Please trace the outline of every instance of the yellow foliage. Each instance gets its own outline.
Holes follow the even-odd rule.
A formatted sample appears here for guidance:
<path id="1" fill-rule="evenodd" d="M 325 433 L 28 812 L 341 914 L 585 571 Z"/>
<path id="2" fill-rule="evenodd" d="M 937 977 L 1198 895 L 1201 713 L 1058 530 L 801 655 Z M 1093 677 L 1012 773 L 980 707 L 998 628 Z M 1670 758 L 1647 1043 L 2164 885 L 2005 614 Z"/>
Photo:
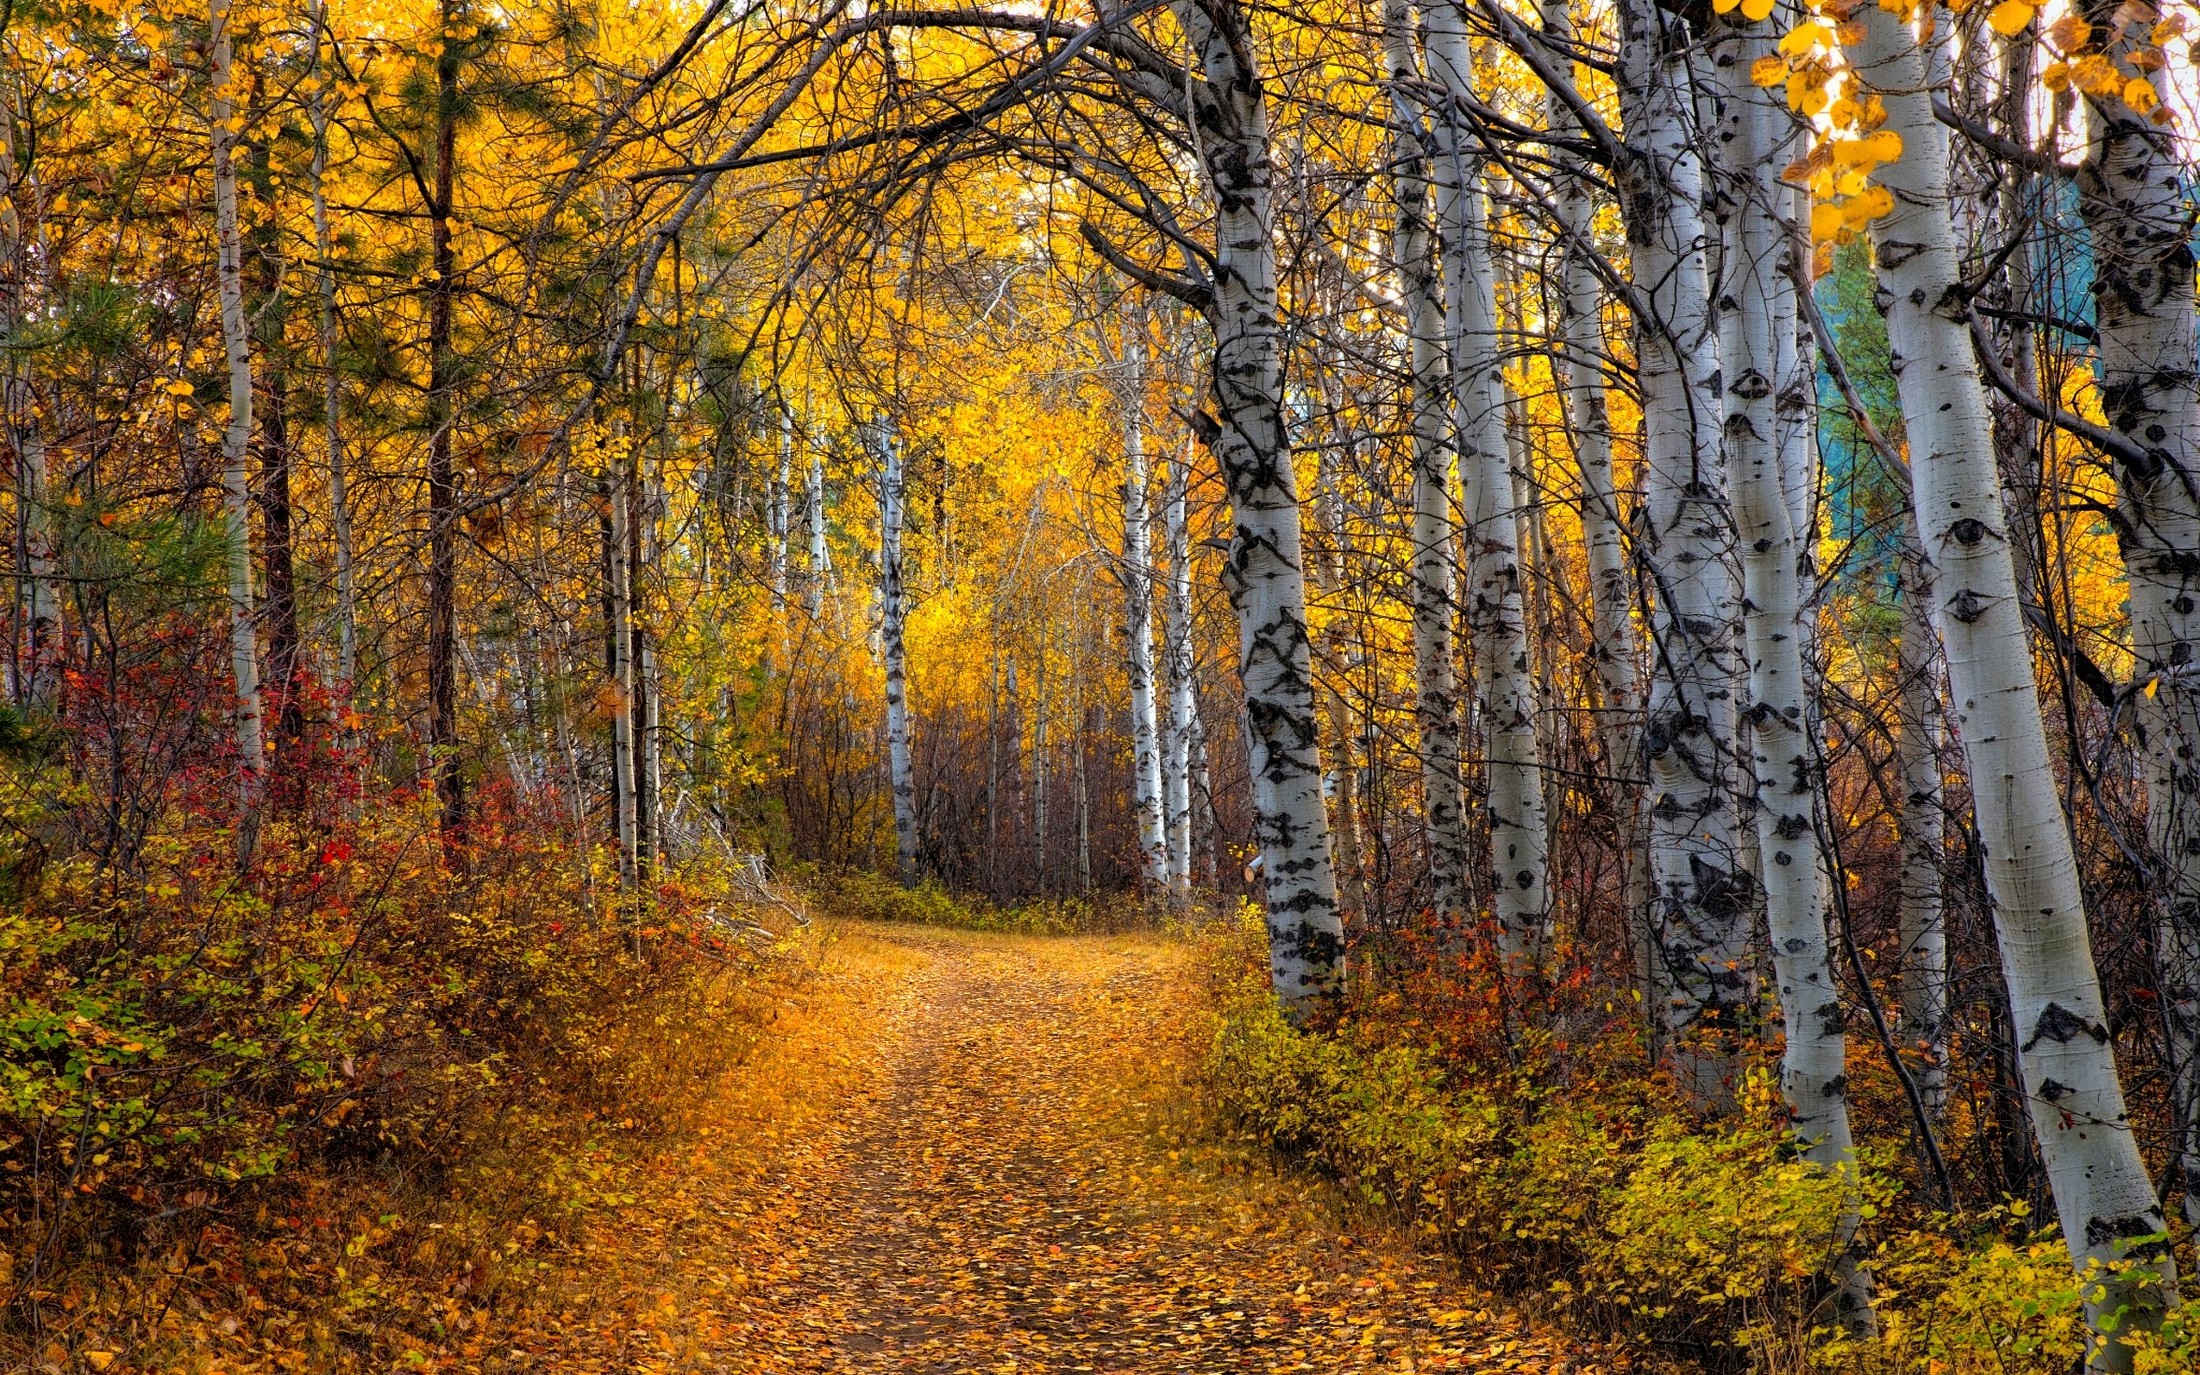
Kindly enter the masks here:
<path id="1" fill-rule="evenodd" d="M 2005 37 L 2012 37 L 2021 32 L 2031 24 L 2036 12 L 2035 7 L 2020 0 L 2004 0 L 1989 12 L 1988 21 L 1995 32 Z"/>

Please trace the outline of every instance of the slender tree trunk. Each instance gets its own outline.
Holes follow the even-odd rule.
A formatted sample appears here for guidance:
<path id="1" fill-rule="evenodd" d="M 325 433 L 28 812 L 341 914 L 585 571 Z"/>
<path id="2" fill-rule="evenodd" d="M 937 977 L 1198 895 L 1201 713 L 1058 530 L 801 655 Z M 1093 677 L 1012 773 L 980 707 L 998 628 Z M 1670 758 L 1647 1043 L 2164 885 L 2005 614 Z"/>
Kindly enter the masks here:
<path id="1" fill-rule="evenodd" d="M 1496 298 L 1496 265 L 1480 168 L 1455 117 L 1438 120 L 1437 203 L 1445 260 L 1454 430 L 1467 511 L 1467 606 L 1486 765 L 1490 884 L 1501 950 L 1516 968 L 1534 968 L 1548 937 L 1548 835 L 1536 725 L 1537 695 L 1530 661 L 1520 579 L 1519 516 L 1506 435 L 1506 391 Z M 1472 63 L 1458 7 L 1441 2 L 1427 12 L 1430 74 L 1456 103 L 1473 91 Z"/>
<path id="2" fill-rule="evenodd" d="M 61 618 L 60 547 L 44 426 L 40 416 L 30 353 L 11 348 L 0 366 L 0 397 L 16 474 L 19 556 L 24 573 L 19 603 L 23 620 L 13 640 L 16 703 L 42 715 L 57 709 L 67 642 Z M 16 337 L 42 293 L 51 261 L 40 234 L 26 222 L 18 199 L 29 199 L 36 222 L 43 197 L 37 176 L 19 161 L 13 91 L 6 106 L 0 106 L 0 217 L 4 217 L 4 319 L 0 321 L 10 339 Z"/>
<path id="3" fill-rule="evenodd" d="M 338 639 L 338 681 L 347 717 L 357 678 L 357 595 L 347 471 L 341 426 L 341 388 L 338 364 L 338 326 L 333 231 L 326 189 L 329 148 L 330 109 L 336 80 L 334 62 L 321 57 L 321 43 L 328 41 L 326 4 L 317 0 L 312 12 L 319 77 L 308 100 L 314 150 L 309 171 L 319 305 L 319 364 L 322 375 L 322 422 L 336 581 L 336 616 Z M 341 736 L 349 744 L 357 734 L 347 726 Z"/>
<path id="4" fill-rule="evenodd" d="M 2091 236 L 2100 393 L 2107 422 L 2144 453 L 2115 465 L 2122 520 L 2117 527 L 2129 581 L 2135 677 L 2147 687 L 2133 702 L 2146 729 L 2148 832 L 2160 905 L 2155 955 L 2171 1073 L 2170 1171 L 2164 1192 L 2179 1195 L 2188 1222 L 2200 1224 L 2200 349 L 2195 307 L 2189 166 L 2181 159 L 2178 136 L 2118 96 L 2090 101 L 2093 139 L 2078 181 L 2079 208 Z M 2151 32 L 2163 16 L 2152 2 L 2122 7 L 2093 1 L 2084 11 L 2103 36 L 2103 49 L 2129 69 L 2141 48 L 2156 53 Z M 2146 76 L 2159 103 L 2176 99 L 2166 67 Z"/>
<path id="5" fill-rule="evenodd" d="M 1896 209 L 1871 227 L 1880 288 L 1910 449 L 1918 534 L 1934 571 L 1934 620 L 1945 647 L 1951 691 L 1974 793 L 1974 808 L 2032 1119 L 2073 1260 L 2115 1261 L 2135 1247 L 2166 1274 L 2174 1265 L 2166 1250 L 2143 1240 L 2164 1231 L 2163 1215 L 2131 1131 L 2090 946 L 2071 839 L 2057 797 L 1996 480 L 1990 419 L 1970 343 L 1962 273 L 1949 209 L 1947 134 L 1932 113 L 1923 54 L 1898 16 L 1868 6 L 1861 11 L 1867 36 L 1856 55 L 1860 77 L 1881 99 L 1904 152 L 1877 175 L 1893 194 Z M 2108 1281 L 2091 1309 L 2097 1331 L 2133 1332 L 2158 1324 L 2169 1286 L 2148 1276 L 2128 1275 Z M 2111 1338 L 2092 1357 L 2100 1369 L 2129 1369 L 2130 1350 Z"/>
<path id="6" fill-rule="evenodd" d="M 446 845 L 457 840 L 465 822 L 464 777 L 459 752 L 456 685 L 458 490 L 454 459 L 456 360 L 453 344 L 453 312 L 458 287 L 453 231 L 461 45 L 456 33 L 456 0 L 441 0 L 441 36 L 436 65 L 435 148 L 432 201 L 428 208 L 431 241 L 428 322 L 429 379 L 427 388 L 429 532 L 427 674 L 429 694 L 428 735 L 432 773 Z"/>
<path id="7" fill-rule="evenodd" d="M 236 834 L 240 860 L 249 863 L 256 848 L 264 788 L 265 760 L 249 516 L 251 497 L 246 467 L 253 420 L 253 378 L 249 327 L 244 306 L 238 200 L 234 158 L 236 146 L 233 53 L 227 0 L 212 0 L 209 8 L 213 91 L 210 110 L 211 156 L 215 192 L 218 257 L 217 286 L 228 379 L 229 416 L 223 439 L 225 508 L 234 706 L 233 726 L 239 773 Z"/>
<path id="8" fill-rule="evenodd" d="M 881 540 L 880 558 L 881 652 L 885 667 L 889 779 L 896 838 L 897 871 L 904 885 L 917 882 L 918 831 L 906 686 L 905 609 L 903 549 L 903 461 L 898 433 L 882 424 L 880 436 L 881 460 L 880 488 Z"/>
<path id="9" fill-rule="evenodd" d="M 1625 0 L 1620 7 L 1622 42 L 1617 78 L 1630 155 L 1619 170 L 1635 294 L 1637 360 L 1644 410 L 1646 495 L 1639 550 L 1652 581 L 1655 652 L 1643 741 L 1652 787 L 1649 814 L 1657 965 L 1664 1038 L 1690 1092 L 1703 1104 L 1727 1102 L 1737 1067 L 1737 1035 L 1754 1002 L 1748 947 L 1755 882 L 1741 863 L 1743 846 L 1734 783 L 1734 534 L 1719 436 L 1721 377 L 1705 257 L 1703 171 L 1697 148 L 1688 24 L 1648 0 Z"/>
<path id="10" fill-rule="evenodd" d="M 1432 160 L 1455 159 L 1443 121 L 1433 142 L 1422 111 L 1423 74 L 1415 53 L 1412 8 L 1407 0 L 1387 0 L 1384 11 L 1384 44 L 1395 132 L 1392 181 L 1395 216 L 1391 243 L 1406 314 L 1409 378 L 1407 393 L 1412 439 L 1411 615 L 1415 689 L 1414 716 L 1422 778 L 1424 831 L 1433 913 L 1440 927 L 1457 932 L 1469 918 L 1460 705 L 1453 631 L 1456 600 L 1458 532 L 1453 517 L 1452 495 L 1456 452 L 1452 440 L 1445 279 L 1438 267 L 1436 228 L 1430 206 Z M 1441 207 L 1456 213 L 1459 196 L 1456 167 L 1435 167 Z M 1442 272 L 1452 270 L 1455 258 L 1447 253 Z"/>
<path id="11" fill-rule="evenodd" d="M 630 897 L 637 891 L 641 880 L 639 800 L 636 785 L 636 675 L 634 669 L 635 639 L 632 590 L 634 522 L 631 477 L 623 458 L 607 476 L 610 516 L 608 570 L 610 669 L 615 700 L 612 715 L 614 802 L 621 893 Z"/>
<path id="12" fill-rule="evenodd" d="M 1133 758 L 1133 806 L 1140 840 L 1140 884 L 1151 895 L 1168 890 L 1168 861 L 1161 773 L 1161 753 L 1155 693 L 1151 538 L 1144 414 L 1146 380 L 1143 312 L 1132 312 L 1126 320 L 1125 339 L 1120 361 L 1125 373 L 1119 399 L 1124 450 L 1124 478 L 1121 493 L 1123 536 L 1120 581 L 1125 600 L 1126 648 L 1125 668 L 1129 688 Z"/>
<path id="13" fill-rule="evenodd" d="M 1901 856 L 1900 931 L 1904 947 L 1899 982 L 1904 1038 L 1916 1059 L 1913 1071 L 1929 1117 L 1937 1122 L 1946 1109 L 1949 1066 L 1951 988 L 1945 920 L 1944 802 L 1941 757 L 1942 730 L 1937 647 L 1928 617 L 1933 591 L 1927 562 L 1914 536 L 1905 541 L 1900 586 L 1904 617 L 1898 650 L 1899 757 L 1902 793 L 1898 827 Z"/>
<path id="14" fill-rule="evenodd" d="M 1767 925 L 1783 1023 L 1782 1093 L 1796 1145 L 1805 1159 L 1832 1170 L 1855 1168 L 1846 1096 L 1845 1023 L 1828 940 L 1814 809 L 1821 788 L 1804 670 L 1808 640 L 1803 579 L 1810 567 L 1782 471 L 1778 383 L 1783 363 L 1778 284 L 1792 280 L 1787 188 L 1776 180 L 1777 169 L 1788 160 L 1787 113 L 1754 83 L 1739 80 L 1722 91 L 1733 133 L 1725 179 L 1738 209 L 1722 296 L 1734 303 L 1725 347 L 1727 463 L 1741 548 L 1748 684 L 1754 813 Z M 1773 49 L 1761 23 L 1734 41 L 1736 74 Z M 1854 1315 L 1867 1311 L 1868 1293 L 1862 1271 L 1850 1265 L 1844 1287 L 1844 1303 Z"/>
<path id="15" fill-rule="evenodd" d="M 1234 529 L 1227 574 L 1240 615 L 1240 669 L 1252 739 L 1256 834 L 1266 876 L 1271 967 L 1276 995 L 1294 1012 L 1338 996 L 1345 977 L 1343 932 L 1330 849 L 1306 615 L 1305 576 L 1297 488 L 1282 410 L 1282 352 L 1271 217 L 1272 179 L 1264 85 L 1251 57 L 1255 49 L 1248 14 L 1231 0 L 1177 0 L 1172 7 L 1205 76 L 1186 89 L 1217 207 L 1214 298 L 1208 313 L 1216 344 L 1211 384 L 1219 418 L 1207 428 L 1230 496 Z"/>
<path id="16" fill-rule="evenodd" d="M 270 783 L 275 806 L 292 811 L 303 804 L 305 723 L 293 525 L 292 475 L 293 457 L 288 409 L 289 383 L 286 360 L 288 303 L 285 295 L 279 226 L 271 220 L 240 237 L 252 260 L 253 293 L 247 304 L 248 323 L 259 362 L 260 398 L 255 403 L 257 485 L 254 499 L 261 518 L 261 622 L 267 643 L 263 691 L 272 690 L 276 724 Z M 246 144 L 245 175 L 255 201 L 273 212 L 277 193 L 269 138 L 261 137 Z M 265 96 L 257 73 L 252 81 L 252 105 L 258 107 Z"/>
<path id="17" fill-rule="evenodd" d="M 1607 772 L 1606 794 L 1625 867 L 1626 929 L 1653 1035 L 1663 1027 L 1657 997 L 1661 986 L 1646 857 L 1637 853 L 1644 841 L 1641 735 L 1643 694 L 1634 613 L 1636 586 L 1624 536 L 1626 525 L 1614 472 L 1612 430 L 1605 395 L 1604 289 L 1597 271 L 1590 172 L 1578 157 L 1563 152 L 1551 195 L 1560 242 L 1560 382 L 1579 484 L 1578 508 L 1591 601 L 1591 658 L 1602 693 L 1602 734 Z M 1561 51 L 1575 40 L 1568 0 L 1542 0 L 1542 27 Z M 1580 129 L 1571 106 L 1554 91 L 1546 100 L 1547 124 L 1560 137 Z"/>
<path id="18" fill-rule="evenodd" d="M 1164 491 L 1164 540 L 1168 565 L 1164 646 L 1168 706 L 1164 758 L 1166 828 L 1168 837 L 1168 867 L 1171 891 L 1180 902 L 1190 893 L 1192 844 L 1191 823 L 1190 752 L 1193 713 L 1192 596 L 1188 510 L 1189 455 L 1179 453 L 1168 460 Z"/>
<path id="19" fill-rule="evenodd" d="M 832 575 L 826 516 L 826 476 L 822 453 L 813 453 L 808 469 L 805 497 L 805 522 L 808 541 L 807 580 L 805 588 L 805 609 L 813 623 L 821 614 Z"/>

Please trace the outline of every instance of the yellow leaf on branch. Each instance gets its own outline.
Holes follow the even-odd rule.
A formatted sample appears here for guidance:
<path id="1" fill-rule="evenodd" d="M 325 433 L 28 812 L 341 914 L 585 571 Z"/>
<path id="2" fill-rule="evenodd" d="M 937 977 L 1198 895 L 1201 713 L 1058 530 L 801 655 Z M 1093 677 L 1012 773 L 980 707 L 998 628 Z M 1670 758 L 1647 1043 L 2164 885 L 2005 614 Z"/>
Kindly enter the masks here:
<path id="1" fill-rule="evenodd" d="M 2020 0 L 2003 0 L 1989 13 L 1988 22 L 1995 32 L 2005 37 L 2013 37 L 2024 30 L 2031 24 L 2036 12 L 2035 7 Z"/>

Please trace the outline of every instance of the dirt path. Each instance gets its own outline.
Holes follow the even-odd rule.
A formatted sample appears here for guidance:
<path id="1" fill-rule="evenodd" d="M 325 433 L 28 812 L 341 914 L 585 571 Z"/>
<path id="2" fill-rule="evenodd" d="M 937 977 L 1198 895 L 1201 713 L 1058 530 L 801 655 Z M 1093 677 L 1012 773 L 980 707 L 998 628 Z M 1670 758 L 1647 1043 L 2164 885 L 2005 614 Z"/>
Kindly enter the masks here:
<path id="1" fill-rule="evenodd" d="M 1354 1232 L 1327 1190 L 1186 1139 L 1182 1086 L 1197 1021 L 1177 947 L 1138 939 L 1020 940 L 928 931 L 869 929 L 845 933 L 784 1041 L 749 1073 L 759 1099 L 731 1104 L 727 1131 L 685 1163 L 682 1179 L 589 1246 L 613 1270 L 646 1258 L 614 1323 L 578 1312 L 542 1368 L 751 1372 L 1203 1372 L 1309 1370 L 1580 1370 L 1462 1291 L 1446 1266 L 1362 1221 Z"/>

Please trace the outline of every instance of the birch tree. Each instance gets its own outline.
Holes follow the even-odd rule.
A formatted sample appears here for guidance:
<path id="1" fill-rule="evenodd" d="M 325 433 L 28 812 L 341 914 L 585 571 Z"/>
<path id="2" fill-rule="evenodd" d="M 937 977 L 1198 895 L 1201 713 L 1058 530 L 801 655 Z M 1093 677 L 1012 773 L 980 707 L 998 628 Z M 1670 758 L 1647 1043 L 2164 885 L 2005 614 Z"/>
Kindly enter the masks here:
<path id="1" fill-rule="evenodd" d="M 2089 940 L 2076 863 L 2048 752 L 1996 478 L 1991 422 L 1971 345 L 1965 287 L 1950 210 L 1947 135 L 1933 113 L 1924 52 L 1898 16 L 1868 5 L 1855 65 L 1866 89 L 1879 95 L 1902 155 L 1878 172 L 1894 206 L 1870 230 L 1910 453 L 1917 533 L 1933 575 L 1933 620 L 1945 649 L 1954 720 L 1963 744 L 2032 1123 L 2072 1258 L 2081 1265 L 2144 1255 L 2155 1268 L 2121 1274 L 2090 1292 L 2089 1312 L 2102 1341 L 2092 1360 L 2101 1369 L 2128 1369 L 2130 1352 L 2109 1334 L 2158 1323 L 2173 1266 L 2155 1239 L 2164 1231 L 2163 1213 L 2132 1134 Z"/>
<path id="2" fill-rule="evenodd" d="M 236 840 L 241 860 L 249 864 L 255 849 L 263 797 L 265 757 L 249 520 L 251 496 L 246 465 L 253 424 L 253 380 L 250 327 L 245 313 L 235 158 L 238 112 L 234 103 L 233 45 L 227 0 L 213 0 L 209 7 L 211 76 L 209 123 L 217 241 L 217 291 L 228 386 L 228 416 L 222 440 L 224 500 L 232 675 L 235 698 L 233 728 L 238 767 Z"/>
<path id="3" fill-rule="evenodd" d="M 1473 91 L 1473 68 L 1459 6 L 1446 0 L 1427 11 L 1429 73 L 1447 98 L 1435 163 L 1439 228 L 1444 264 L 1452 421 L 1466 506 L 1467 606 L 1476 678 L 1476 705 L 1487 757 L 1488 873 L 1501 950 L 1514 967 L 1532 967 L 1546 938 L 1548 837 L 1535 726 L 1537 705 L 1520 584 L 1519 513 L 1509 459 L 1503 360 L 1496 303 L 1496 256 L 1488 233 L 1489 209 L 1478 158 L 1472 157 L 1454 111 Z"/>
<path id="4" fill-rule="evenodd" d="M 881 423 L 878 430 L 879 460 L 881 656 L 884 664 L 888 776 L 895 832 L 897 870 L 904 884 L 914 884 L 918 876 L 918 832 L 907 694 L 903 544 L 904 463 L 900 438 L 890 424 Z"/>
<path id="5" fill-rule="evenodd" d="M 1455 610 L 1458 531 L 1452 513 L 1455 450 L 1450 431 L 1450 363 L 1445 336 L 1445 284 L 1439 272 L 1430 203 L 1432 173 L 1429 131 L 1418 89 L 1425 79 L 1415 53 L 1411 6 L 1403 0 L 1389 0 L 1384 12 L 1384 43 L 1394 125 L 1392 254 L 1400 282 L 1409 352 L 1407 397 L 1412 439 L 1411 607 L 1415 686 L 1414 709 L 1423 796 L 1423 817 L 1432 908 L 1439 923 L 1456 931 L 1468 916 L 1461 723 L 1452 626 Z"/>
<path id="6" fill-rule="evenodd" d="M 1783 1023 L 1782 1092 L 1791 1131 L 1804 1158 L 1827 1169 L 1853 1169 L 1853 1147 L 1847 1107 L 1844 1013 L 1832 966 L 1820 881 L 1822 870 L 1813 813 L 1819 793 L 1819 768 L 1805 681 L 1804 577 L 1810 567 L 1788 495 L 1795 483 L 1784 483 L 1778 410 L 1783 359 L 1779 283 L 1793 280 L 1786 189 L 1774 179 L 1788 158 L 1785 112 L 1755 83 L 1734 83 L 1719 91 L 1726 105 L 1726 189 L 1736 205 L 1735 232 L 1728 238 L 1722 298 L 1733 303 L 1724 349 L 1726 455 L 1741 550 L 1748 689 L 1754 816 L 1767 925 Z M 1758 25 L 1732 42 L 1731 73 L 1771 53 L 1771 41 Z M 1864 1306 L 1862 1281 L 1852 1269 L 1843 1298 L 1852 1311 Z"/>
<path id="7" fill-rule="evenodd" d="M 1621 54 L 1615 71 L 1627 140 L 1615 161 L 1628 238 L 1637 365 L 1644 418 L 1645 503 L 1638 550 L 1652 587 L 1654 663 L 1642 744 L 1650 771 L 1649 834 L 1662 1025 L 1692 1093 L 1706 1103 L 1724 1100 L 1733 1071 L 1732 1036 L 1753 1000 L 1747 944 L 1755 882 L 1742 864 L 1732 756 L 1735 741 L 1734 534 L 1720 441 L 1721 373 L 1706 255 L 1703 167 L 1698 147 L 1691 33 L 1687 21 L 1647 0 L 1621 0 Z"/>
<path id="8" fill-rule="evenodd" d="M 1200 132 L 1203 166 L 1215 201 L 1214 274 L 1207 310 L 1216 345 L 1211 380 L 1217 414 L 1202 426 L 1229 491 L 1233 532 L 1226 570 L 1240 618 L 1240 663 L 1254 783 L 1256 836 L 1263 862 L 1272 975 L 1277 996 L 1293 1010 L 1330 1000 L 1342 991 L 1345 972 L 1342 923 L 1331 856 L 1306 613 L 1305 574 L 1297 485 L 1282 408 L 1283 377 L 1272 221 L 1272 167 L 1264 77 L 1256 66 L 1248 13 L 1232 0 L 1177 0 L 1171 7 L 1190 42 L 1200 79 L 1184 81 L 1187 123 Z"/>
<path id="9" fill-rule="evenodd" d="M 1192 635 L 1192 580 L 1188 512 L 1189 461 L 1182 453 L 1170 456 L 1164 481 L 1164 542 L 1168 568 L 1164 639 L 1164 661 L 1168 703 L 1164 742 L 1165 816 L 1170 890 L 1180 900 L 1189 896 L 1191 881 L 1192 832 L 1191 819 L 1191 760 L 1195 683 Z"/>
<path id="10" fill-rule="evenodd" d="M 2100 396 L 2107 424 L 2130 443 L 2114 462 L 2120 516 L 2116 526 L 2127 575 L 2136 680 L 2144 686 L 2133 702 L 2145 730 L 2148 837 L 2160 897 L 2155 957 L 2171 1071 L 2171 1159 L 2166 1189 L 2179 1195 L 2188 1222 L 2200 1223 L 2200 663 L 2200 351 L 2193 284 L 2191 173 L 2172 128 L 2150 117 L 2176 94 L 2155 33 L 2165 16 L 2154 3 L 2108 4 L 2096 0 L 2082 7 L 2101 52 L 2140 76 L 2113 95 L 2088 95 L 2091 141 L 2077 179 L 2079 211 L 2090 233 Z"/>
<path id="11" fill-rule="evenodd" d="M 1121 504 L 1123 531 L 1118 580 L 1125 599 L 1126 673 L 1129 688 L 1133 758 L 1133 806 L 1138 830 L 1142 879 L 1149 892 L 1164 893 L 1169 887 L 1168 847 L 1161 770 L 1161 742 L 1155 692 L 1149 467 L 1145 447 L 1144 405 L 1146 380 L 1143 313 L 1135 312 L 1127 320 L 1118 365 L 1122 371 L 1118 397 L 1124 458 Z"/>

